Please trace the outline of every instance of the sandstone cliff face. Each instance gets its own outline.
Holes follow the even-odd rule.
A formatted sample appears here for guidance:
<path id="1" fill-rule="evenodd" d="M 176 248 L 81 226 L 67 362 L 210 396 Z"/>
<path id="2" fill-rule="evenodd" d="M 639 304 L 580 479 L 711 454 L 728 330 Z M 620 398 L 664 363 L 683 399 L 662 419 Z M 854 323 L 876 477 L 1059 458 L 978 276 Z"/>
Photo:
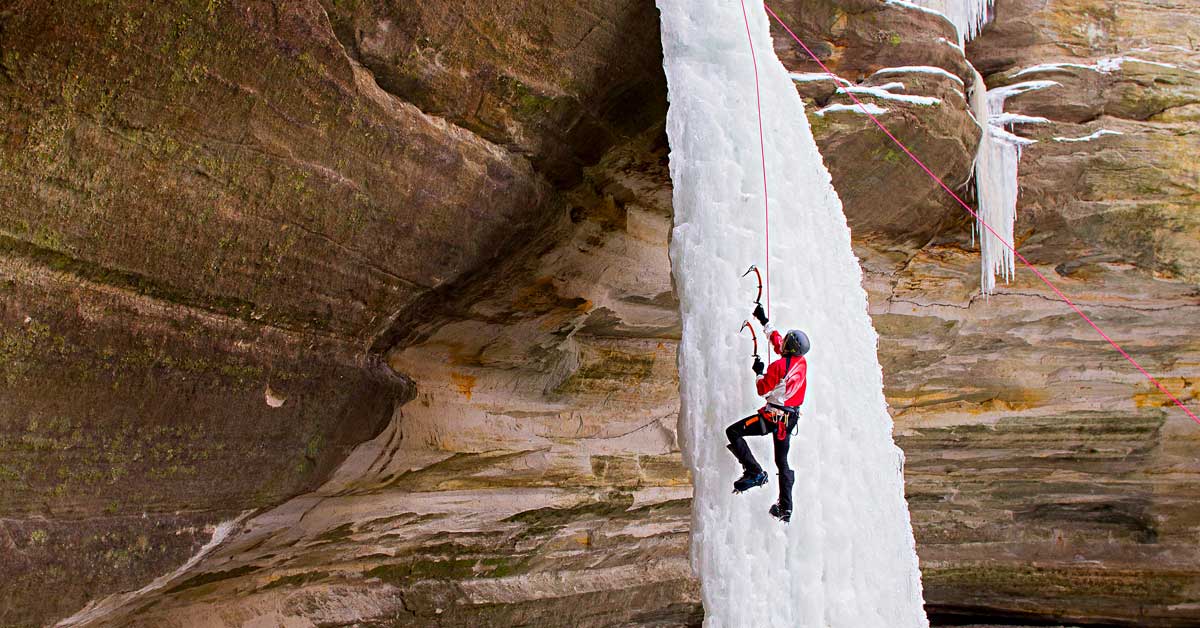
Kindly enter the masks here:
<path id="1" fill-rule="evenodd" d="M 876 306 L 888 390 L 908 460 L 909 491 L 923 554 L 928 600 L 941 610 L 1059 617 L 1149 625 L 1184 625 L 1196 622 L 1196 509 L 1189 495 L 1198 471 L 1197 427 L 1027 272 L 986 302 L 975 297 L 974 259 L 962 256 L 962 237 L 929 245 L 900 270 L 879 270 Z M 966 50 L 993 88 L 1025 80 L 1053 80 L 1060 85 L 1010 98 L 1007 110 L 1050 120 L 1016 127 L 1018 133 L 1039 140 L 1022 154 L 1017 232 L 1020 250 L 1183 401 L 1194 407 L 1198 310 L 1196 282 L 1197 134 L 1189 113 L 1200 96 L 1200 57 L 1189 39 L 1200 19 L 1194 9 L 1166 3 L 1035 3 L 999 1 L 994 24 Z M 1074 65 L 1029 70 L 1052 62 Z M 1103 129 L 1123 134 L 1092 136 Z M 1142 60 L 1106 61 L 1122 56 Z"/>
<path id="2" fill-rule="evenodd" d="M 222 545 L 141 595 L 111 598 L 90 610 L 93 622 L 114 625 L 240 625 L 254 621 L 303 625 L 686 625 L 703 616 L 686 560 L 691 489 L 675 442 L 677 317 L 666 252 L 671 216 L 657 15 L 650 2 L 432 4 L 367 1 L 229 2 L 74 7 L 0 1 L 0 105 L 4 110 L 0 268 L 4 274 L 0 423 L 0 560 L 20 577 L 0 583 L 0 624 L 37 625 L 170 572 L 206 540 L 212 523 L 245 514 Z M 809 115 L 863 256 L 898 439 L 907 453 L 909 493 L 931 608 L 939 613 L 1184 625 L 1195 622 L 1196 430 L 1046 291 L 1023 276 L 987 301 L 978 297 L 978 261 L 967 220 L 860 115 Z M 970 83 L 969 59 L 997 86 L 1029 78 L 1018 71 L 1046 61 L 1090 65 L 1121 52 L 1180 68 L 1131 61 L 1108 73 L 1064 66 L 1041 76 L 1064 86 L 1012 98 L 1009 109 L 1054 121 L 1019 131 L 1040 140 L 1023 158 L 1019 247 L 1178 395 L 1192 400 L 1198 351 L 1195 235 L 1197 64 L 1186 35 L 1200 17 L 1165 5 L 998 2 L 995 23 L 963 53 L 940 17 L 873 0 L 790 1 L 775 7 L 845 80 L 939 99 L 936 106 L 886 101 L 883 120 L 953 187 L 966 183 L 979 133 L 957 80 L 937 74 L 874 74 L 900 64 L 937 66 Z M 811 110 L 849 101 L 825 83 L 797 83 Z M 776 50 L 794 72 L 815 71 L 782 37 Z M 1071 143 L 1103 127 L 1125 133 Z"/>
<path id="3" fill-rule="evenodd" d="M 467 83 L 480 87 L 479 103 L 466 112 L 442 111 L 436 102 L 457 102 L 463 82 L 439 83 L 436 75 L 409 94 L 404 82 L 370 74 L 383 50 L 380 39 L 354 40 L 354 25 L 380 11 L 411 26 L 408 35 L 463 27 L 460 14 L 429 15 L 385 7 L 255 3 L 177 3 L 151 10 L 133 3 L 108 5 L 78 20 L 71 7 L 6 2 L 3 8 L 6 130 L 6 245 L 5 346 L 5 416 L 5 561 L 18 577 L 5 580 L 3 622 L 22 623 L 67 615 L 89 599 L 145 583 L 194 551 L 205 539 L 205 525 L 309 489 L 346 457 L 347 448 L 384 430 L 396 402 L 409 399 L 413 387 L 368 349 L 416 331 L 404 322 L 419 319 L 432 331 L 445 321 L 446 294 L 471 293 L 494 259 L 534 259 L 573 218 L 563 195 L 617 136 L 605 126 L 660 120 L 664 109 L 653 7 L 616 5 L 558 12 L 499 7 L 463 29 L 492 27 L 452 46 L 460 54 L 476 46 Z M 665 237 L 668 209 L 634 217 L 639 237 L 654 243 L 660 277 L 666 277 Z M 554 287 L 514 269 L 531 308 L 553 309 Z M 610 200 L 585 198 L 573 214 L 588 224 L 621 220 Z M 445 56 L 421 57 L 423 43 L 399 41 L 397 50 L 416 53 L 404 67 L 429 78 Z M 611 50 L 630 24 L 641 24 L 643 56 L 627 45 L 624 65 Z M 633 363 L 672 365 L 670 346 L 636 350 Z M 670 313 L 669 287 L 660 286 L 640 308 Z M 572 501 L 550 491 L 524 503 L 533 509 Z M 672 496 L 639 498 L 639 508 L 662 510 Z M 656 394 L 670 396 L 670 368 L 654 382 Z M 658 472 L 687 493 L 677 465 Z M 686 519 L 687 506 L 676 502 L 665 526 Z M 589 324 L 603 331 L 610 308 L 599 307 Z M 491 550 L 512 564 L 519 561 L 508 543 Z M 616 455 L 602 477 L 626 473 Z M 676 531 L 674 556 L 682 556 L 687 533 Z M 546 56 L 546 42 L 562 42 L 562 55 Z M 596 513 L 584 506 L 579 518 L 606 521 Z M 600 339 L 586 361 L 609 350 Z M 59 597 L 38 595 L 46 587 L 61 588 Z M 432 488 L 414 479 L 410 492 Z M 541 43 L 522 42 L 529 30 Z M 407 99 L 446 117 L 433 117 Z"/>

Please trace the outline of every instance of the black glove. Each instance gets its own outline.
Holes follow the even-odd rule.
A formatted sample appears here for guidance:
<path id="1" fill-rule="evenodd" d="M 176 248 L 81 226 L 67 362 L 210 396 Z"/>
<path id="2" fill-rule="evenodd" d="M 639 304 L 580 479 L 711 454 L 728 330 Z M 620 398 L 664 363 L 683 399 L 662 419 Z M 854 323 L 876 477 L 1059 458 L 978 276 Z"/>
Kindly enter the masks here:
<path id="1" fill-rule="evenodd" d="M 763 362 L 757 357 L 755 357 L 754 362 L 752 366 L 753 371 L 759 376 L 763 375 L 765 370 L 765 366 Z"/>
<path id="2" fill-rule="evenodd" d="M 768 320 L 762 305 L 759 302 L 754 310 L 752 315 L 758 320 L 761 325 L 765 326 L 768 322 Z"/>

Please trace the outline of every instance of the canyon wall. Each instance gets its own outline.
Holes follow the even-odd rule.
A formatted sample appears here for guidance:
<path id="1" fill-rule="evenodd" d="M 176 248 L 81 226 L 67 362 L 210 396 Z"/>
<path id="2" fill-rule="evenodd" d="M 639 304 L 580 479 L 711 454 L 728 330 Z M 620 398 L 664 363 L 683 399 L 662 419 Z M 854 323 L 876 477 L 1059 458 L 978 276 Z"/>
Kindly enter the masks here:
<path id="1" fill-rule="evenodd" d="M 41 625 L 173 571 L 206 542 L 217 522 L 244 515 L 226 542 L 152 591 L 92 609 L 96 624 L 238 625 L 253 621 L 379 625 L 693 625 L 703 614 L 687 562 L 690 489 L 675 439 L 678 320 L 666 252 L 671 220 L 661 52 L 652 1 L 413 6 L 381 0 L 47 3 L 0 0 L 0 161 L 0 320 L 0 562 L 13 577 L 0 582 L 0 625 Z M 1190 625 L 1198 618 L 1195 485 L 1200 431 L 1028 273 L 983 299 L 969 218 L 858 113 L 820 108 L 851 102 L 826 82 L 797 82 L 862 257 L 906 478 L 930 608 L 935 615 Z M 1015 128 L 1034 140 L 1021 161 L 1018 248 L 1184 401 L 1193 403 L 1197 373 L 1197 109 L 1200 105 L 1195 7 L 1146 3 L 998 0 L 994 21 L 963 53 L 948 22 L 895 2 L 789 0 L 774 7 L 843 79 L 938 99 L 935 105 L 863 98 L 889 110 L 879 118 L 951 185 L 965 190 L 980 132 L 965 99 L 973 62 L 993 88 L 1036 77 L 1061 85 L 1010 98 L 1008 110 L 1049 120 Z M 781 32 L 776 51 L 794 73 L 816 71 Z M 935 66 L 947 72 L 874 73 L 894 66 Z"/>

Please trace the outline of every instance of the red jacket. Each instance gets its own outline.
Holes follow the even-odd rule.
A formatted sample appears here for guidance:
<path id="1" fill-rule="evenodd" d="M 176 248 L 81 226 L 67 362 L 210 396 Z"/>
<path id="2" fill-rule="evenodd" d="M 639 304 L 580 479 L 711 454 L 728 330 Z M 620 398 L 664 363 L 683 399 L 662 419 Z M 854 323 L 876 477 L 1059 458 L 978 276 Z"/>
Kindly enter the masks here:
<path id="1" fill-rule="evenodd" d="M 803 403 L 807 385 L 807 364 L 804 356 L 780 357 L 768 366 L 764 375 L 759 377 L 756 382 L 758 394 L 765 396 L 768 403 L 780 406 L 798 407 Z M 778 332 L 767 327 L 764 331 L 768 331 L 770 342 L 776 353 L 781 353 L 783 338 Z"/>

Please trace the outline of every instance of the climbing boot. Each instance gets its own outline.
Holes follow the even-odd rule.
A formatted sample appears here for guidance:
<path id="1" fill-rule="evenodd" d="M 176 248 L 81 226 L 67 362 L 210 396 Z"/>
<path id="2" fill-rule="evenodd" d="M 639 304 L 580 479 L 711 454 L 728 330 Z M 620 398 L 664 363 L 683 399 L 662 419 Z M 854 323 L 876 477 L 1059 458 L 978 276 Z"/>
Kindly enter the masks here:
<path id="1" fill-rule="evenodd" d="M 766 472 L 759 470 L 746 470 L 743 474 L 741 478 L 734 482 L 733 493 L 740 493 L 755 487 L 761 486 L 766 484 L 768 478 Z"/>
<path id="2" fill-rule="evenodd" d="M 789 523 L 792 512 L 790 508 L 783 508 L 777 503 L 770 507 L 769 514 L 774 517 L 785 523 Z"/>

